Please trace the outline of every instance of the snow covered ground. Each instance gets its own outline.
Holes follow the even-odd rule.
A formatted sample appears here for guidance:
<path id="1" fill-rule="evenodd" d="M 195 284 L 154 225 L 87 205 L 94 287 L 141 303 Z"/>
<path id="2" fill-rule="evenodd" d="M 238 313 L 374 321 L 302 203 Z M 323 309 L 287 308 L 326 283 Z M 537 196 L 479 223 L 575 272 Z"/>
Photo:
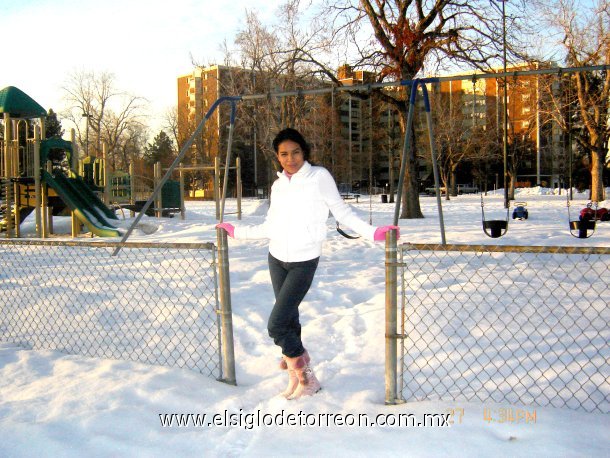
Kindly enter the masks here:
<path id="1" fill-rule="evenodd" d="M 284 387 L 285 375 L 277 367 L 279 352 L 266 335 L 266 321 L 274 300 L 266 264 L 266 242 L 230 240 L 231 277 L 237 386 L 226 385 L 192 371 L 18 348 L 10 343 L 0 342 L 0 457 L 43 456 L 92 457 L 117 456 L 378 456 L 383 453 L 408 456 L 610 456 L 610 416 L 544 407 L 491 403 L 426 401 L 384 406 L 384 245 L 343 238 L 333 230 L 333 221 L 329 218 L 329 237 L 311 290 L 301 308 L 304 340 L 324 389 L 313 397 L 290 402 L 277 395 Z M 536 188 L 519 192 L 516 200 L 527 202 L 530 218 L 526 221 L 510 221 L 508 233 L 500 239 L 487 239 L 481 228 L 481 197 L 470 195 L 443 201 L 447 243 L 529 245 L 610 246 L 610 222 L 599 223 L 592 238 L 580 239 L 570 236 L 565 196 Z M 187 220 L 143 218 L 147 225 L 158 224 L 158 230 L 150 236 L 137 229 L 130 240 L 203 242 L 214 241 L 214 206 L 206 202 L 187 202 Z M 435 197 L 421 197 L 425 220 L 401 220 L 401 240 L 417 243 L 441 243 Z M 358 421 L 404 422 L 407 413 L 422 422 L 425 414 L 444 414 L 453 412 L 452 427 L 358 426 Z M 391 224 L 394 206 L 375 197 L 351 204 L 367 221 L 372 210 L 373 225 Z M 266 212 L 265 201 L 245 200 L 243 223 L 258 223 Z M 501 194 L 485 196 L 486 219 L 505 218 Z M 570 208 L 573 220 L 587 201 L 585 195 L 577 195 Z M 69 231 L 69 220 L 55 219 L 54 229 Z M 198 414 L 203 426 L 196 426 L 196 417 L 178 417 L 165 414 Z M 22 225 L 24 234 L 33 234 L 31 220 Z M 235 211 L 235 201 L 227 201 L 227 212 Z M 502 414 L 514 416 L 501 423 Z M 235 221 L 235 215 L 228 215 L 226 221 Z M 599 205 L 610 208 L 610 200 Z"/>

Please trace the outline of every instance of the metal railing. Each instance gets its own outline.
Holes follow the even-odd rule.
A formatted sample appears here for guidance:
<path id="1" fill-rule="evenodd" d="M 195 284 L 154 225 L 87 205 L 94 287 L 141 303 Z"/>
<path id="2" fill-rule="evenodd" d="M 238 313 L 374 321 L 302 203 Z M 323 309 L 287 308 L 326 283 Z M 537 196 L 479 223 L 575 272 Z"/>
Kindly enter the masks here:
<path id="1" fill-rule="evenodd" d="M 0 240 L 0 340 L 35 349 L 53 349 L 71 354 L 137 361 L 145 363 L 188 368 L 234 384 L 234 359 L 226 360 L 223 346 L 229 346 L 232 355 L 232 329 L 220 326 L 225 314 L 219 300 L 223 288 L 219 284 L 218 263 L 214 243 L 123 243 L 121 256 L 110 256 L 119 243 L 107 242 Z"/>
<path id="2" fill-rule="evenodd" d="M 396 341 L 403 341 L 398 356 L 397 395 L 386 392 L 386 401 L 431 399 L 518 403 L 606 413 L 610 411 L 610 248 L 529 247 L 524 246 L 445 245 L 405 244 L 398 247 L 398 262 L 393 263 L 400 277 L 402 306 L 398 314 Z M 392 367 L 386 367 L 391 379 Z"/>

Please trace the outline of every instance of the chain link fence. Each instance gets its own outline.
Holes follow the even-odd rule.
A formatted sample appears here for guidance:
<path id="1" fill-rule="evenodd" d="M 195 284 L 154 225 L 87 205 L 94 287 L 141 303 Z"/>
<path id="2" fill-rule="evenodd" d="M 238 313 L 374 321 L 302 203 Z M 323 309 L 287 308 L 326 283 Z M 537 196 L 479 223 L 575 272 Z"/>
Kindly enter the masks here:
<path id="1" fill-rule="evenodd" d="M 610 248 L 521 247 L 515 246 L 415 245 L 399 245 L 399 281 L 402 285 L 402 309 L 399 313 L 399 338 L 403 343 L 399 356 L 398 389 L 405 400 L 431 399 L 520 403 L 606 413 L 610 413 Z"/>
<path id="2" fill-rule="evenodd" d="M 218 297 L 217 264 L 214 243 L 186 244 L 124 243 L 119 256 L 110 256 L 119 243 L 0 240 L 0 340 L 35 349 L 52 349 L 71 354 L 136 361 L 152 364 L 188 368 L 218 379 L 223 378 Z"/>

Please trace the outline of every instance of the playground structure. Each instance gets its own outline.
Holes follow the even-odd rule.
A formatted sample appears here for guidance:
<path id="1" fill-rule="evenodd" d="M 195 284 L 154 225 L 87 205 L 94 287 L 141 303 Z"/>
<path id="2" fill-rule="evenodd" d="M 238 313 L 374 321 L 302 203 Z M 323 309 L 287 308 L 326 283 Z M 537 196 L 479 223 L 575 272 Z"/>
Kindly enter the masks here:
<path id="1" fill-rule="evenodd" d="M 137 211 L 138 203 L 146 199 L 154 186 L 160 171 L 150 185 L 144 184 L 144 177 L 137 177 L 131 172 L 127 174 L 120 172 L 110 173 L 106 166 L 106 149 L 104 145 L 102 158 L 88 157 L 79 162 L 74 129 L 71 133 L 71 142 L 55 137 L 44 139 L 46 110 L 18 88 L 10 86 L 0 91 L 0 111 L 3 115 L 4 127 L 4 139 L 0 144 L 0 198 L 3 204 L 0 210 L 0 230 L 5 232 L 7 238 L 20 237 L 20 225 L 29 214 L 35 213 L 36 237 L 47 238 L 53 231 L 53 215 L 72 214 L 71 232 L 73 237 L 79 236 L 83 224 L 93 234 L 103 237 L 118 237 L 123 232 L 116 227 L 118 219 L 114 207 L 123 204 Z M 165 185 L 153 209 L 155 216 L 170 216 L 179 211 L 184 219 L 183 185 L 169 179 Z"/>
<path id="2" fill-rule="evenodd" d="M 227 158 L 225 162 L 224 185 L 221 189 L 217 184 L 220 174 L 219 167 L 215 166 L 214 195 L 217 205 L 217 219 L 222 221 L 227 187 L 226 183 L 231 155 L 231 142 L 235 121 L 235 112 L 237 103 L 270 98 L 270 93 L 222 97 L 213 104 L 190 138 L 181 149 L 176 159 L 162 177 L 161 169 L 155 172 L 157 178 L 149 200 L 129 203 L 124 206 L 133 211 L 139 211 L 148 214 L 157 214 L 165 206 L 158 203 L 163 195 L 163 189 L 172 173 L 188 171 L 189 167 L 184 167 L 181 161 L 197 136 L 201 134 L 204 124 L 220 104 L 226 102 L 231 103 L 231 115 L 229 140 L 227 144 Z M 419 89 L 423 96 L 430 143 L 431 162 L 435 181 L 434 190 L 440 190 L 438 175 L 438 165 L 434 148 L 431 113 L 427 87 L 447 81 L 471 79 L 474 87 L 476 79 L 497 78 L 507 75 L 496 74 L 479 74 L 467 76 L 424 78 L 420 80 L 367 84 L 358 86 L 338 87 L 275 93 L 273 97 L 295 96 L 299 97 L 312 96 L 328 93 L 332 96 L 336 92 L 346 91 L 356 93 L 369 93 L 373 90 L 394 86 L 411 86 L 411 99 L 408 105 L 408 115 L 407 124 L 412 126 L 415 107 L 415 100 Z M 506 219 L 487 221 L 482 208 L 483 230 L 486 235 L 493 238 L 502 237 L 508 231 L 508 203 L 506 203 Z M 510 72 L 516 79 L 517 73 L 527 75 L 562 74 L 585 70 L 607 69 L 605 66 L 567 69 L 557 68 L 518 72 Z M 133 180 L 133 175 L 129 173 L 129 183 L 116 179 L 117 197 L 125 198 L 123 193 Z M 437 196 L 441 242 L 445 244 L 445 233 L 440 196 Z M 403 146 L 402 160 L 405 160 L 405 152 L 410 148 L 411 138 L 411 128 L 405 130 L 405 139 Z M 399 191 L 394 220 L 398 220 L 401 193 Z M 401 160 L 400 179 L 404 177 L 404 165 Z M 127 233 L 125 240 L 138 222 L 137 219 Z M 238 215 L 240 204 L 239 192 L 242 186 L 238 186 Z M 108 204 L 110 198 L 108 194 L 103 200 Z M 181 196 L 183 193 L 183 184 L 180 182 Z M 198 170 L 209 168 L 201 165 Z M 399 179 L 399 189 L 403 188 Z M 219 195 L 222 188 L 222 199 Z M 475 90 L 472 97 L 476 96 Z"/>
<path id="3" fill-rule="evenodd" d="M 12 104 L 10 98 L 8 103 L 3 103 L 2 107 L 4 114 L 4 140 L 0 153 L 2 165 L 2 186 L 4 199 L 2 228 L 6 233 L 6 237 L 20 237 L 20 224 L 34 210 L 36 223 L 36 235 L 43 238 L 52 233 L 52 216 L 64 214 L 69 209 L 72 216 L 72 235 L 77 236 L 83 223 L 94 235 L 109 237 L 119 236 L 120 232 L 112 222 L 119 218 L 98 197 L 92 189 L 74 172 L 77 163 L 73 143 L 56 137 L 42 140 L 41 133 L 44 129 L 44 110 L 18 112 L 19 105 Z M 29 121 L 37 115 L 40 120 L 40 126 L 34 126 L 34 138 L 27 138 L 27 132 L 21 132 L 22 126 L 29 127 Z M 34 102 L 22 92 L 17 92 L 17 100 L 32 107 Z M 11 113 L 17 113 L 21 118 L 11 119 Z M 9 88 L 9 95 L 15 92 L 16 88 Z"/>
<path id="4" fill-rule="evenodd" d="M 514 206 L 515 205 L 512 216 L 513 219 L 523 220 L 527 220 L 529 216 L 529 212 L 527 208 L 527 202 L 515 202 Z"/>
<path id="5" fill-rule="evenodd" d="M 70 173 L 77 159 L 72 147 L 73 143 L 58 139 L 41 140 L 45 135 L 46 110 L 18 88 L 10 86 L 0 91 L 0 111 L 3 115 L 4 127 L 4 138 L 0 148 L 0 172 L 3 206 L 1 229 L 6 232 L 6 237 L 20 237 L 20 224 L 31 212 L 35 211 L 37 237 L 48 237 L 52 230 L 52 213 L 60 214 L 68 206 L 72 211 L 72 234 L 77 235 L 80 230 L 80 219 L 91 224 L 91 230 L 107 234 L 111 227 L 107 220 L 113 218 L 102 210 L 97 201 L 81 187 L 75 177 Z M 32 121 L 39 119 L 38 125 Z M 112 235 L 119 233 L 115 230 Z"/>
<path id="6" fill-rule="evenodd" d="M 154 174 L 153 178 L 135 174 L 131 163 L 128 172 L 118 171 L 105 173 L 105 160 L 94 159 L 89 162 L 86 157 L 81 163 L 81 174 L 90 186 L 95 186 L 103 195 L 103 200 L 113 207 L 123 210 L 129 210 L 132 217 L 135 213 L 140 211 L 158 181 L 161 168 L 160 163 L 154 164 Z M 179 181 L 169 180 L 164 184 L 161 194 L 153 206 L 145 213 L 149 216 L 162 217 L 171 217 L 180 212 L 181 219 L 185 219 L 184 192 L 184 180 L 182 174 Z"/>
<path id="7" fill-rule="evenodd" d="M 184 190 L 184 176 L 185 172 L 213 171 L 213 199 L 215 203 L 216 220 L 220 220 L 221 206 L 221 186 L 220 179 L 222 175 L 221 170 L 220 157 L 214 157 L 214 166 L 197 165 L 199 166 L 185 166 L 181 164 L 175 169 L 179 172 L 180 180 L 180 185 Z M 241 208 L 242 194 L 242 184 L 241 161 L 239 157 L 236 157 L 234 167 L 225 167 L 225 173 L 229 173 L 230 170 L 235 170 L 236 177 L 235 182 L 235 194 L 237 206 L 236 214 L 238 220 L 241 220 L 242 212 Z M 155 172 L 156 182 L 162 180 L 160 166 Z"/>
<path id="8" fill-rule="evenodd" d="M 493 238 L 498 238 L 504 236 L 508 230 L 509 214 L 509 207 L 506 208 L 506 215 L 505 219 L 486 219 L 484 207 L 484 203 L 483 194 L 481 194 L 481 202 L 482 224 L 483 230 L 486 236 Z"/>
<path id="9" fill-rule="evenodd" d="M 574 237 L 584 239 L 589 238 L 596 232 L 596 225 L 598 221 L 609 221 L 608 210 L 604 208 L 599 208 L 597 202 L 588 202 L 584 208 L 579 213 L 578 219 L 573 219 L 570 212 L 570 201 L 569 194 L 566 203 L 568 211 L 568 219 L 570 234 Z"/>

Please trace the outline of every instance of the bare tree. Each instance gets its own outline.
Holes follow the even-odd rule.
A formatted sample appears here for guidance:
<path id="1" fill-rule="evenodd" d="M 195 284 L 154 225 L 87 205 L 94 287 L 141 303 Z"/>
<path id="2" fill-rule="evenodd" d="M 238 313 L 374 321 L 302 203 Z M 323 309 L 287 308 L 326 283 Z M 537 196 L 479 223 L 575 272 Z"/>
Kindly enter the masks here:
<path id="1" fill-rule="evenodd" d="M 604 201 L 603 171 L 606 164 L 610 134 L 610 71 L 606 70 L 600 71 L 582 71 L 562 78 L 560 91 L 554 85 L 547 85 L 547 94 L 553 102 L 553 109 L 549 113 L 564 132 L 569 133 L 588 157 L 591 176 L 591 188 L 590 199 L 594 201 Z M 544 30 L 553 32 L 551 36 L 563 50 L 563 55 L 566 65 L 576 67 L 602 65 L 610 65 L 610 2 L 606 0 L 597 0 L 591 3 L 574 0 L 547 0 L 539 3 L 543 12 Z"/>
<path id="2" fill-rule="evenodd" d="M 464 99 L 471 96 L 466 94 L 463 89 L 451 90 L 451 83 L 447 83 L 446 91 L 438 90 L 433 99 L 436 139 L 438 150 L 439 174 L 445 188 L 445 196 L 448 201 L 450 195 L 454 196 L 458 194 L 456 175 L 458 168 L 464 161 L 478 159 L 482 150 L 480 142 L 482 124 L 477 124 L 474 111 L 466 114 L 464 110 L 465 105 Z"/>
<path id="3" fill-rule="evenodd" d="M 114 170 L 120 170 L 127 171 L 130 164 L 135 164 L 139 159 L 143 157 L 145 147 L 147 143 L 148 131 L 146 127 L 140 123 L 131 123 L 126 126 L 114 148 L 114 153 L 110 159 L 112 162 L 110 167 Z"/>
<path id="4" fill-rule="evenodd" d="M 90 156 L 101 157 L 103 142 L 109 146 L 112 166 L 116 166 L 117 160 L 114 156 L 125 135 L 137 125 L 143 126 L 144 99 L 118 90 L 115 86 L 113 74 L 104 72 L 99 75 L 92 71 L 76 71 L 70 75 L 63 88 L 65 94 L 64 98 L 68 106 L 64 114 L 64 118 L 72 121 L 76 128 L 79 142 L 83 151 L 86 144 Z"/>
<path id="5" fill-rule="evenodd" d="M 118 154 L 121 148 L 132 134 L 140 132 L 146 128 L 140 119 L 139 113 L 141 108 L 138 104 L 138 98 L 132 97 L 125 101 L 125 104 L 117 111 L 108 110 L 105 118 L 102 123 L 102 139 L 107 144 L 109 156 L 113 170 L 115 170 L 119 162 Z M 124 160 L 120 167 L 129 166 Z"/>
<path id="6" fill-rule="evenodd" d="M 168 132 L 168 134 L 173 141 L 176 146 L 180 149 L 180 147 L 186 139 L 181 139 L 179 131 L 179 118 L 177 105 L 166 109 L 163 115 L 163 124 L 162 129 Z"/>
<path id="7" fill-rule="evenodd" d="M 324 14 L 334 19 L 334 43 L 347 43 L 351 45 L 350 53 L 353 57 L 353 66 L 373 70 L 379 82 L 391 79 L 411 80 L 426 70 L 445 68 L 448 64 L 463 64 L 485 70 L 498 63 L 503 43 L 501 21 L 498 16 L 498 5 L 492 1 L 440 0 L 432 2 L 421 0 L 358 0 L 327 0 Z M 423 218 L 419 204 L 417 167 L 416 140 L 408 153 L 406 176 L 404 182 L 401 218 Z M 387 103 L 395 107 L 401 115 L 403 133 L 406 125 L 406 106 L 410 93 L 410 87 L 406 86 L 405 91 L 379 91 L 378 96 Z M 520 45 L 511 33 L 519 34 L 516 12 L 524 3 L 514 2 L 511 15 L 507 17 L 509 34 L 507 42 L 510 55 L 519 54 Z M 328 70 L 326 75 L 338 83 Z"/>
<path id="8" fill-rule="evenodd" d="M 241 68 L 245 69 L 240 83 L 234 78 L 232 82 L 234 92 L 253 93 L 260 93 L 271 92 L 281 87 L 281 62 L 278 58 L 279 52 L 279 37 L 260 21 L 257 13 L 253 11 L 246 11 L 246 27 L 238 32 L 235 42 L 238 52 L 238 62 L 228 60 L 230 52 L 226 51 L 228 63 L 235 63 Z M 270 97 L 264 101 L 256 101 L 240 107 L 240 114 L 246 128 L 250 131 L 247 135 L 252 136 L 252 143 L 256 142 L 257 150 L 262 152 L 268 163 L 277 168 L 277 166 L 271 146 L 273 132 L 281 125 L 282 119 L 281 104 L 276 100 Z"/>
<path id="9" fill-rule="evenodd" d="M 234 94 L 251 94 L 270 93 L 281 91 L 295 91 L 322 84 L 318 76 L 318 69 L 308 62 L 302 50 L 316 48 L 312 40 L 312 35 L 317 35 L 321 28 L 316 26 L 305 33 L 300 23 L 301 15 L 299 0 L 290 0 L 278 7 L 277 24 L 265 25 L 261 22 L 256 12 L 246 11 L 245 28 L 238 33 L 235 42 L 236 50 L 225 49 L 227 67 L 232 69 L 230 77 L 224 83 L 226 92 Z M 271 147 L 273 137 L 279 129 L 289 126 L 301 129 L 316 147 L 321 146 L 322 150 L 318 151 L 318 157 L 322 157 L 327 151 L 325 142 L 317 140 L 328 134 L 327 129 L 335 114 L 324 108 L 320 97 L 308 97 L 294 96 L 276 97 L 270 96 L 265 100 L 259 100 L 243 103 L 239 108 L 239 112 L 242 135 L 256 142 L 256 148 L 264 154 L 268 164 L 277 169 L 275 154 Z"/>

